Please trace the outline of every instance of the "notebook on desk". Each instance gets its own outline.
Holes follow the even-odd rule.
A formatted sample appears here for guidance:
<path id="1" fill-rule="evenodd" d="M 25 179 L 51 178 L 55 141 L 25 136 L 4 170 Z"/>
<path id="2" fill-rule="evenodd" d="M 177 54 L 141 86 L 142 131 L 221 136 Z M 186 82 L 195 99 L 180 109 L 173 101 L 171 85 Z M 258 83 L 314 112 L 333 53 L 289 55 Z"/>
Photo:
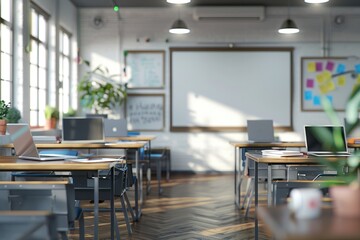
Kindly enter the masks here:
<path id="1" fill-rule="evenodd" d="M 104 126 L 104 118 L 93 118 L 75 117 L 70 118 L 62 118 L 62 142 L 67 143 L 105 143 Z"/>
<path id="2" fill-rule="evenodd" d="M 71 158 L 75 158 L 75 156 L 60 155 L 46 154 L 39 154 L 30 131 L 29 124 L 7 124 L 7 129 L 10 134 L 10 137 L 12 141 L 17 155 L 22 159 L 42 161 L 61 160 Z"/>
<path id="3" fill-rule="evenodd" d="M 343 126 L 325 125 L 321 126 L 305 126 L 304 128 L 305 138 L 305 142 L 308 155 L 324 157 L 340 156 L 350 156 L 347 145 L 345 130 Z M 333 134 L 336 130 L 338 133 L 336 140 L 339 142 L 335 145 Z"/>
<path id="4" fill-rule="evenodd" d="M 271 120 L 247 120 L 248 141 L 250 142 L 259 143 L 266 143 L 273 142 L 275 141 L 274 134 L 273 121 Z"/>

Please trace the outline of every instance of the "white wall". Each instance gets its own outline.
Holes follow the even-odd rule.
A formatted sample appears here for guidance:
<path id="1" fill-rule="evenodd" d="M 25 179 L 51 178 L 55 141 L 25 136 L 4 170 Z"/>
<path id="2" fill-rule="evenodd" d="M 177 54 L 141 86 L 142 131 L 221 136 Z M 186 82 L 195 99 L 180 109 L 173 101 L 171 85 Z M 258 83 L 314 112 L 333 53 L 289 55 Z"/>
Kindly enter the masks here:
<path id="1" fill-rule="evenodd" d="M 231 42 L 235 47 L 258 46 L 277 46 L 294 47 L 293 116 L 294 132 L 284 133 L 277 133 L 281 140 L 294 141 L 303 139 L 303 124 L 322 124 L 329 123 L 327 118 L 323 112 L 301 112 L 300 63 L 302 56 L 342 56 L 357 55 L 360 51 L 360 32 L 357 28 L 360 24 L 360 8 L 333 8 L 329 9 L 320 7 L 290 8 L 291 17 L 302 31 L 298 35 L 287 36 L 277 33 L 278 28 L 287 16 L 287 8 L 267 8 L 265 21 L 259 22 L 242 22 L 238 21 L 218 22 L 198 22 L 191 17 L 193 9 L 182 7 L 180 14 L 183 19 L 191 30 L 189 35 L 177 36 L 169 34 L 168 30 L 179 14 L 179 7 L 166 8 L 144 9 L 139 8 L 127 9 L 120 9 L 121 20 L 117 19 L 117 14 L 110 9 L 80 9 L 80 42 L 81 56 L 90 61 L 93 67 L 101 63 L 109 67 L 112 74 L 120 74 L 123 62 L 122 51 L 127 50 L 166 50 L 166 81 L 164 90 L 140 90 L 130 92 L 153 93 L 166 93 L 166 126 L 164 132 L 147 132 L 142 134 L 157 134 L 157 139 L 153 142 L 153 146 L 170 146 L 172 155 L 172 170 L 183 170 L 206 171 L 210 170 L 227 171 L 232 171 L 234 166 L 234 150 L 228 141 L 242 141 L 247 139 L 246 133 L 174 133 L 169 131 L 170 112 L 169 105 L 169 47 L 175 47 L 188 46 L 195 47 L 228 46 Z M 95 16 L 101 16 L 105 22 L 104 27 L 97 29 L 93 26 L 92 22 Z M 340 25 L 334 24 L 334 18 L 337 14 L 344 16 L 345 22 Z M 258 101 L 258 104 L 266 104 L 262 98 L 254 93 L 254 98 L 250 101 Z M 343 113 L 338 114 L 343 118 Z M 81 69 L 80 74 L 85 70 Z M 150 41 L 146 42 L 147 37 Z"/>

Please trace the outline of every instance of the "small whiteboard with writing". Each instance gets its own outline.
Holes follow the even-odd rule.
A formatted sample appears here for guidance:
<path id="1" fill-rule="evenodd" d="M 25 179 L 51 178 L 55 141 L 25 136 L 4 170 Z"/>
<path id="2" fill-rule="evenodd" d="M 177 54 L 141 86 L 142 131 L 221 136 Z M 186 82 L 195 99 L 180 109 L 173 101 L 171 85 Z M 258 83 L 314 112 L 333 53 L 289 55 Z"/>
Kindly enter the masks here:
<path id="1" fill-rule="evenodd" d="M 129 79 L 128 84 L 129 88 L 164 88 L 164 51 L 125 51 L 126 76 Z"/>
<path id="2" fill-rule="evenodd" d="M 128 125 L 128 130 L 133 131 L 162 131 L 164 128 L 164 94 L 129 94 L 127 99 L 126 106 L 126 117 Z"/>

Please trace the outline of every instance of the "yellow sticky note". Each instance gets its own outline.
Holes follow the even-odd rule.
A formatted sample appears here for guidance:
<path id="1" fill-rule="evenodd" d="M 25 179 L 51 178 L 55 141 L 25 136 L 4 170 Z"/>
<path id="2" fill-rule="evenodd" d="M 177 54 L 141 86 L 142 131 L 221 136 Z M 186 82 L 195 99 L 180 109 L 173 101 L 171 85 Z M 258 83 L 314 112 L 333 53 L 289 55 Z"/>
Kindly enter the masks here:
<path id="1" fill-rule="evenodd" d="M 328 89 L 327 84 L 323 84 L 319 86 L 320 93 L 322 94 L 326 94 L 328 91 Z"/>
<path id="2" fill-rule="evenodd" d="M 307 70 L 309 73 L 314 72 L 315 72 L 316 68 L 316 66 L 315 62 L 309 62 L 307 66 Z"/>
<path id="3" fill-rule="evenodd" d="M 332 76 L 331 72 L 326 70 L 325 72 L 324 70 L 323 74 L 322 72 L 324 80 L 327 81 L 325 80 L 330 80 Z"/>
<path id="4" fill-rule="evenodd" d="M 325 80 L 323 74 L 318 74 L 316 77 L 316 79 L 319 85 L 320 84 L 324 83 Z"/>
<path id="5" fill-rule="evenodd" d="M 346 82 L 346 77 L 344 76 L 340 76 L 338 77 L 338 81 L 337 81 L 339 86 L 345 86 Z"/>
<path id="6" fill-rule="evenodd" d="M 358 75 L 356 80 L 356 84 L 360 84 L 360 75 Z"/>
<path id="7" fill-rule="evenodd" d="M 335 89 L 335 85 L 334 81 L 330 80 L 326 82 L 328 93 L 330 91 L 334 91 Z"/>

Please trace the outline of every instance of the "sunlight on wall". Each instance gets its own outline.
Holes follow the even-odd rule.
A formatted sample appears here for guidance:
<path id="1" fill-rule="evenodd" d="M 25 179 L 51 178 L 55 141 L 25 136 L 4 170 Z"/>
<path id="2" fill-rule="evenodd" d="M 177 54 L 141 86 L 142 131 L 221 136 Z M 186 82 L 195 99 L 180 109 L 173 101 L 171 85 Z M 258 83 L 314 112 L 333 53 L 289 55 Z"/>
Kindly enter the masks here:
<path id="1" fill-rule="evenodd" d="M 93 69 L 100 65 L 105 66 L 109 71 L 109 75 L 114 75 L 114 74 L 118 75 L 120 73 L 120 69 L 119 64 L 118 62 L 103 56 L 97 53 L 92 53 L 90 58 L 89 60 L 91 64 L 91 68 Z M 117 78 L 118 80 L 118 77 Z"/>

